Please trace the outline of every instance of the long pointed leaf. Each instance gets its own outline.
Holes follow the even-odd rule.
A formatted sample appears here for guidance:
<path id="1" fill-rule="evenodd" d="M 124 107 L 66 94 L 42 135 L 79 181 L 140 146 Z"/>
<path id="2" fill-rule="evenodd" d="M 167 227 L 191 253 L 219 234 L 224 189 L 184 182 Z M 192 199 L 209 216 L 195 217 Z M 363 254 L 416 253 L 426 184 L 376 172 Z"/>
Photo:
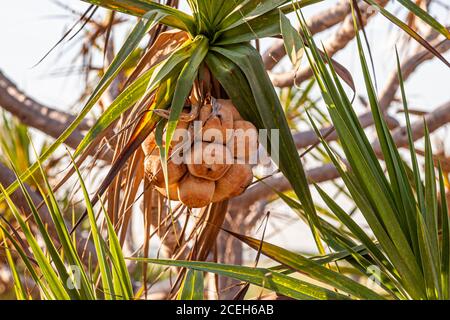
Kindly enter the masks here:
<path id="1" fill-rule="evenodd" d="M 342 299 L 348 299 L 346 296 L 332 291 L 282 274 L 268 269 L 229 265 L 206 262 L 184 261 L 156 259 L 130 258 L 132 260 L 156 264 L 189 268 L 195 270 L 214 273 L 250 283 L 267 289 L 295 299 L 307 300 Z"/>
<path id="2" fill-rule="evenodd" d="M 358 283 L 340 274 L 326 268 L 317 263 L 302 256 L 291 252 L 281 247 L 249 237 L 245 236 L 229 231 L 227 232 L 256 250 L 260 250 L 265 255 L 275 260 L 284 265 L 306 274 L 312 278 L 332 286 L 356 297 L 363 299 L 381 299 L 383 298 L 373 291 Z"/>

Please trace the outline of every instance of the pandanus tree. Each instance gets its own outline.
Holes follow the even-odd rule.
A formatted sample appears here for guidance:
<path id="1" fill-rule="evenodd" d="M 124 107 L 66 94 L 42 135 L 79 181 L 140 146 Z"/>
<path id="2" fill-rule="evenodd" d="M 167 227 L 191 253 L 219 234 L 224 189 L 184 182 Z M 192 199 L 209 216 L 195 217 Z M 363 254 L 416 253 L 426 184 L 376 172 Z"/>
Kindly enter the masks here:
<path id="1" fill-rule="evenodd" d="M 80 156 L 94 141 L 98 141 L 107 128 L 123 115 L 127 116 L 127 124 L 133 128 L 107 176 L 92 200 L 95 204 L 108 188 L 129 159 L 134 156 L 146 138 L 153 132 L 158 133 L 158 125 L 165 126 L 165 146 L 169 146 L 183 110 L 196 82 L 203 83 L 206 79 L 201 79 L 207 69 L 211 76 L 207 81 L 214 97 L 230 99 L 244 119 L 249 121 L 258 129 L 279 130 L 279 168 L 288 178 L 310 219 L 314 221 L 315 211 L 303 168 L 276 92 L 266 72 L 258 51 L 249 42 L 253 40 L 281 34 L 280 16 L 318 1 L 301 1 L 292 4 L 284 1 L 188 1 L 192 16 L 172 7 L 149 1 L 88 1 L 92 4 L 139 17 L 138 22 L 100 81 L 78 117 L 60 137 L 41 157 L 41 161 L 47 158 L 71 133 L 88 113 L 124 66 L 147 32 L 159 24 L 172 28 L 153 39 L 151 45 L 131 75 L 127 85 L 111 105 L 102 115 L 77 148 L 74 157 Z M 215 225 L 220 225 L 221 218 L 226 212 L 226 204 L 213 204 L 213 210 L 222 212 L 214 215 Z M 167 174 L 167 162 L 170 147 L 163 147 L 161 154 L 163 171 Z M 21 176 L 23 180 L 38 168 L 35 164 Z M 161 110 L 168 110 L 166 120 L 162 116 Z M 18 187 L 17 183 L 10 186 L 8 192 Z M 266 148 L 270 150 L 270 134 Z M 300 49 L 297 45 L 295 54 L 299 54 Z M 294 29 L 288 24 L 291 34 Z"/>
<path id="2" fill-rule="evenodd" d="M 396 149 L 379 108 L 358 28 L 364 25 L 354 1 L 350 1 L 361 64 L 370 105 L 387 170 L 385 174 L 354 111 L 344 86 L 356 91 L 351 75 L 315 43 L 303 19 L 302 8 L 322 0 L 287 1 L 239 0 L 188 0 L 191 14 L 148 0 L 84 0 L 90 4 L 138 17 L 138 21 L 92 93 L 79 115 L 59 138 L 43 153 L 38 162 L 20 175 L 18 181 L 2 192 L 2 200 L 6 199 L 40 258 L 37 262 L 47 268 L 46 279 L 53 285 L 49 298 L 95 298 L 95 291 L 84 273 L 84 287 L 72 296 L 64 291 L 28 228 L 8 196 L 40 168 L 40 163 L 48 158 L 73 132 L 124 68 L 131 69 L 119 94 L 79 144 L 73 156 L 75 172 L 77 160 L 86 158 L 113 125 L 121 128 L 111 168 L 94 196 L 90 199 L 80 176 L 87 209 L 70 231 L 62 226 L 57 232 L 74 263 L 82 265 L 68 238 L 87 216 L 92 230 L 105 297 L 114 299 L 113 291 L 129 299 L 134 294 L 120 247 L 124 243 L 130 212 L 139 185 L 144 181 L 144 211 L 149 215 L 155 199 L 154 188 L 168 199 L 168 212 L 165 219 L 174 224 L 183 211 L 188 218 L 193 207 L 201 207 L 199 219 L 190 236 L 185 236 L 185 227 L 176 238 L 174 257 L 192 261 L 147 259 L 148 247 L 143 246 L 143 257 L 130 259 L 142 262 L 183 267 L 175 284 L 181 298 L 203 298 L 203 272 L 211 272 L 257 285 L 293 298 L 314 299 L 449 298 L 449 231 L 444 181 L 440 170 L 438 178 L 441 196 L 437 191 L 429 138 L 426 131 L 426 178 L 422 184 L 415 154 L 411 152 L 412 170 L 407 167 Z M 204 117 L 204 125 L 213 123 L 216 128 L 237 128 L 277 130 L 279 141 L 269 140 L 264 146 L 270 153 L 276 146 L 278 167 L 292 187 L 295 197 L 278 194 L 311 228 L 320 256 L 308 258 L 277 246 L 226 230 L 229 234 L 281 264 L 269 269 L 223 265 L 206 262 L 226 214 L 228 199 L 242 192 L 251 181 L 252 175 L 247 167 L 196 166 L 177 166 L 171 161 L 177 141 L 176 130 L 191 120 Z M 318 192 L 330 210 L 328 214 L 345 225 L 345 232 L 336 228 L 317 214 L 303 167 L 279 98 L 266 71 L 259 51 L 250 43 L 266 37 L 281 37 L 292 64 L 298 65 L 302 55 L 307 57 L 348 162 L 344 165 L 310 119 L 328 157 L 338 170 L 352 198 L 373 231 L 375 240 L 371 239 L 334 200 L 318 187 Z M 363 274 L 373 265 L 379 266 L 380 272 L 376 275 L 380 290 L 371 290 L 329 266 L 343 260 Z M 446 64 L 445 58 L 416 32 L 384 9 L 380 1 L 365 0 Z M 449 40 L 450 33 L 426 12 L 409 0 L 400 3 Z M 109 252 L 97 227 L 93 207 L 98 202 L 106 206 L 106 224 L 111 248 Z M 134 55 L 148 32 L 152 37 L 136 64 Z M 45 238 L 59 267 L 57 272 L 65 275 L 63 264 L 50 240 Z M 294 29 L 285 15 L 296 12 L 301 27 L 300 32 Z M 321 286 L 289 276 L 296 271 L 327 286 Z M 50 190 L 53 220 L 62 221 Z M 123 204 L 119 203 L 122 179 L 126 181 Z M 5 229 L 5 234 L 20 253 L 20 246 Z M 202 136 L 200 145 L 204 148 L 213 142 Z M 169 200 L 181 200 L 182 205 L 172 209 Z M 402 86 L 406 118 L 409 126 L 409 114 Z M 409 140 L 413 151 L 411 127 L 407 127 Z M 334 252 L 325 256 L 324 243 Z M 190 252 L 187 247 L 183 237 L 191 241 Z M 192 191 L 198 192 L 196 197 L 185 196 Z M 232 152 L 222 147 L 220 154 Z M 116 238 L 114 227 L 121 230 Z M 403 85 L 400 71 L 399 82 Z"/>
<path id="3" fill-rule="evenodd" d="M 158 126 L 165 126 L 165 147 L 160 148 L 160 156 L 167 187 L 165 193 L 170 195 L 169 184 L 170 173 L 168 169 L 169 147 L 186 103 L 193 91 L 199 92 L 198 100 L 204 100 L 208 94 L 216 98 L 231 99 L 241 116 L 260 129 L 279 129 L 280 170 L 288 177 L 311 220 L 316 214 L 301 163 L 277 95 L 264 68 L 260 55 L 249 42 L 262 37 L 280 35 L 280 16 L 297 8 L 286 1 L 244 1 L 238 4 L 227 1 L 189 1 L 192 16 L 173 8 L 148 1 L 92 1 L 93 4 L 142 17 L 107 72 L 99 88 L 99 93 L 119 70 L 145 34 L 158 23 L 174 28 L 156 37 L 135 73 L 135 78 L 103 115 L 81 143 L 75 155 L 79 154 L 106 128 L 122 114 L 129 113 L 129 122 L 139 120 L 133 131 L 93 200 L 94 204 L 106 190 L 126 162 L 153 131 L 158 143 Z M 196 190 L 204 190 L 196 196 L 179 194 L 182 201 L 191 206 L 206 206 L 212 197 L 211 182 L 201 181 L 196 177 L 183 179 L 185 187 L 178 190 L 192 193 Z M 207 225 L 220 226 L 226 211 L 226 200 L 210 206 L 213 213 L 206 224 L 210 238 L 220 230 Z M 246 186 L 251 181 L 244 169 L 244 179 L 241 183 Z M 161 110 L 168 110 L 166 119 L 161 117 Z M 317 1 L 301 1 L 301 5 L 311 4 Z M 209 252 L 206 246 L 203 255 Z M 266 148 L 270 149 L 270 140 Z M 209 72 L 211 77 L 205 77 Z"/>
<path id="4" fill-rule="evenodd" d="M 144 140 L 156 127 L 160 119 L 160 113 L 151 111 L 165 109 L 169 109 L 165 142 L 166 146 L 170 145 L 182 111 L 196 81 L 200 81 L 206 67 L 211 73 L 208 85 L 214 89 L 213 95 L 217 98 L 230 98 L 244 119 L 251 121 L 257 128 L 280 130 L 280 169 L 290 180 L 297 194 L 312 217 L 314 209 L 306 182 L 305 175 L 277 95 L 264 68 L 260 55 L 249 42 L 263 37 L 280 35 L 280 16 L 296 9 L 295 5 L 285 4 L 289 1 L 242 1 L 238 3 L 222 1 L 189 1 L 192 17 L 176 9 L 146 1 L 91 1 L 95 4 L 144 18 L 135 29 L 134 46 L 139 42 L 135 40 L 157 22 L 180 30 L 176 33 L 171 32 L 156 39 L 150 51 L 161 57 L 150 62 L 147 69 L 120 96 L 127 97 L 139 85 L 148 97 L 149 104 L 143 103 L 132 112 L 138 114 L 144 111 L 150 111 L 142 118 L 115 166 L 119 167 L 140 145 Z M 109 108 L 99 121 L 98 125 L 91 130 L 92 133 L 98 132 L 108 125 L 132 104 L 125 106 L 117 104 Z M 81 150 L 94 139 L 95 134 L 89 134 L 77 150 Z M 173 50 L 168 51 L 163 42 L 168 37 L 173 43 Z M 100 190 L 101 194 L 111 180 L 107 178 Z M 317 1 L 302 1 L 298 5 L 304 6 Z M 165 147 L 165 152 L 161 156 L 167 159 L 169 150 Z M 110 172 L 115 175 L 115 168 Z M 164 50 L 164 54 L 157 53 Z M 123 60 L 127 57 L 124 53 Z"/>
<path id="5" fill-rule="evenodd" d="M 89 131 L 76 150 L 73 158 L 84 158 L 88 150 L 101 140 L 108 128 L 124 118 L 122 127 L 129 130 L 122 136 L 121 149 L 115 156 L 111 169 L 91 201 L 96 204 L 110 187 L 106 203 L 112 223 L 122 222 L 121 239 L 123 243 L 127 226 L 127 214 L 115 212 L 112 197 L 124 171 L 135 179 L 131 184 L 136 185 L 146 177 L 141 165 L 144 161 L 141 146 L 150 135 L 154 136 L 153 143 L 159 145 L 161 169 L 165 182 L 159 190 L 170 198 L 169 182 L 170 174 L 170 148 L 175 130 L 186 105 L 193 93 L 197 96 L 198 103 L 210 96 L 214 98 L 231 100 L 239 115 L 258 129 L 279 130 L 279 168 L 289 179 L 311 220 L 315 217 L 315 210 L 302 165 L 276 92 L 266 72 L 260 54 L 249 42 L 264 37 L 281 35 L 280 16 L 318 1 L 301 1 L 292 5 L 286 1 L 188 1 L 192 16 L 175 8 L 150 1 L 139 0 L 135 1 L 86 1 L 94 5 L 139 17 L 137 23 L 89 98 L 79 115 L 59 138 L 40 156 L 40 161 L 44 161 L 64 142 L 83 120 L 124 67 L 129 65 L 131 58 L 148 32 L 154 31 L 149 46 L 129 77 L 122 91 Z M 200 224 L 205 229 L 200 234 L 196 259 L 204 260 L 207 256 L 224 218 L 227 200 L 233 193 L 225 197 L 215 196 L 219 202 L 186 200 L 182 202 L 195 207 L 204 206 L 205 220 Z M 236 167 L 232 170 L 239 179 L 226 179 L 217 189 L 225 190 L 238 185 L 239 195 L 251 181 L 251 170 Z M 185 190 L 208 189 L 208 185 L 199 183 L 196 177 L 186 182 Z M 40 167 L 37 162 L 19 177 L 24 181 Z M 153 186 L 148 187 L 144 202 L 150 205 Z M 71 230 L 73 232 L 89 214 L 85 212 Z M 10 186 L 6 192 L 11 192 L 20 186 L 18 182 Z M 270 151 L 271 145 L 270 136 L 266 147 Z M 208 197 L 208 191 L 198 197 Z M 164 130 L 164 146 L 161 140 Z M 160 32 L 168 27 L 168 31 Z"/>

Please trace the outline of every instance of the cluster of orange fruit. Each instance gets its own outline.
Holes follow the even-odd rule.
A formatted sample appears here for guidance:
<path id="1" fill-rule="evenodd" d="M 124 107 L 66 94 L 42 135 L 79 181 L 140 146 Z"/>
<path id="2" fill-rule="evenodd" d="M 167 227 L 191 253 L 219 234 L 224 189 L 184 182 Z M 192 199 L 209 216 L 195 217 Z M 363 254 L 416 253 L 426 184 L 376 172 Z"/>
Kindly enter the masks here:
<path id="1" fill-rule="evenodd" d="M 251 183 L 253 178 L 252 167 L 248 160 L 254 157 L 258 149 L 258 131 L 252 123 L 244 120 L 230 100 L 217 99 L 212 98 L 210 103 L 204 105 L 200 108 L 195 116 L 187 121 L 179 121 L 176 132 L 181 132 L 181 134 L 175 134 L 171 142 L 167 164 L 167 174 L 168 188 L 166 188 L 159 148 L 155 146 L 154 136 L 150 135 L 142 145 L 145 156 L 144 166 L 147 177 L 151 180 L 157 191 L 171 200 L 180 201 L 185 205 L 192 208 L 200 208 L 214 202 L 219 202 L 240 195 Z"/>

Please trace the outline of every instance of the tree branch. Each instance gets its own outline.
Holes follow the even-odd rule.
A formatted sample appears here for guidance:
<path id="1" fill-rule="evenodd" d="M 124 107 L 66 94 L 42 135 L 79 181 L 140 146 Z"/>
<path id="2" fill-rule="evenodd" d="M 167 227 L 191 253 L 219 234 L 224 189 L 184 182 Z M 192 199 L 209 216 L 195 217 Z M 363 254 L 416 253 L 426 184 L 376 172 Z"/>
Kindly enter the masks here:
<path id="1" fill-rule="evenodd" d="M 27 96 L 27 95 L 17 88 L 18 87 L 0 71 L 0 106 L 17 117 L 26 125 L 37 129 L 56 139 L 60 136 L 67 127 L 75 118 L 73 115 L 48 107 Z M 65 143 L 72 148 L 76 148 L 83 137 L 81 131 L 90 129 L 90 124 L 84 120 L 80 127 L 69 136 Z"/>
<path id="2" fill-rule="evenodd" d="M 347 46 L 350 41 L 354 39 L 355 33 L 352 14 L 348 14 L 337 31 L 333 33 L 331 37 L 325 41 L 324 46 L 328 55 L 332 57 L 338 52 Z M 312 72 L 309 66 L 301 68 L 295 72 L 291 71 L 277 74 L 271 72 L 269 75 L 274 86 L 279 87 L 289 87 L 293 85 L 299 85 L 304 81 L 308 79 L 312 76 Z M 364 2 L 360 2 L 359 5 L 363 26 L 367 25 L 369 18 L 373 16 L 378 11 L 371 9 L 370 5 Z M 388 2 L 388 0 L 378 1 L 381 6 L 385 6 Z"/>
<path id="3" fill-rule="evenodd" d="M 339 3 L 332 7 L 319 13 L 308 19 L 307 24 L 310 31 L 313 35 L 317 33 L 321 32 L 335 25 L 344 20 L 346 16 L 350 13 L 350 3 L 346 0 L 341 0 Z M 286 54 L 284 46 L 283 40 L 277 38 L 272 45 L 262 56 L 264 64 L 267 70 L 272 70 L 278 63 Z"/>
<path id="4" fill-rule="evenodd" d="M 379 96 L 379 104 L 380 108 L 385 115 L 385 119 L 391 128 L 398 126 L 393 118 L 387 115 L 387 111 L 395 97 L 399 86 L 398 73 L 396 69 L 391 72 L 389 76 L 386 84 Z M 417 52 L 402 62 L 400 68 L 405 82 L 421 64 L 435 57 L 425 49 L 420 48 Z M 308 131 L 298 132 L 293 135 L 297 148 L 304 148 L 320 142 L 313 130 Z M 373 124 L 373 120 L 372 113 L 369 111 L 359 116 L 359 120 L 363 128 L 367 128 Z M 439 52 L 443 53 L 450 50 L 450 40 L 445 41 L 435 41 L 434 45 Z M 337 139 L 337 134 L 334 132 L 325 139 L 328 141 L 333 141 Z M 324 134 L 329 131 L 332 127 L 330 126 L 321 129 L 321 133 Z"/>
<path id="5" fill-rule="evenodd" d="M 292 188 L 288 180 L 282 174 L 265 179 L 264 182 L 257 183 L 243 194 L 231 200 L 229 206 L 230 210 L 245 208 L 248 210 L 253 204 L 263 199 L 267 199 L 275 195 L 273 189 L 282 192 L 289 190 Z M 338 172 L 333 164 L 328 164 L 308 170 L 305 172 L 309 183 L 319 183 L 335 179 L 339 177 L 339 173 Z"/>
<path id="6" fill-rule="evenodd" d="M 7 167 L 0 162 L 0 184 L 7 188 L 12 182 L 16 181 L 16 177 L 14 173 Z M 28 211 L 28 204 L 24 195 L 20 189 L 19 189 L 10 195 L 11 199 L 18 208 Z M 39 194 L 35 192 L 25 183 L 25 187 L 29 194 L 32 200 L 36 207 L 40 204 L 43 199 Z M 51 222 L 52 220 L 46 206 L 42 206 L 39 210 L 40 215 L 43 220 L 47 223 Z"/>
<path id="7" fill-rule="evenodd" d="M 421 120 L 414 122 L 411 126 L 413 140 L 416 141 L 424 136 L 424 121 L 427 125 L 428 129 L 430 133 L 435 131 L 450 122 L 450 101 L 449 101 L 424 116 Z M 407 128 L 405 127 L 400 127 L 393 131 L 392 135 L 397 147 L 399 148 L 404 147 L 408 147 L 409 143 L 408 139 Z M 374 149 L 377 154 L 382 154 L 380 145 L 379 141 L 375 141 L 372 145 Z"/>

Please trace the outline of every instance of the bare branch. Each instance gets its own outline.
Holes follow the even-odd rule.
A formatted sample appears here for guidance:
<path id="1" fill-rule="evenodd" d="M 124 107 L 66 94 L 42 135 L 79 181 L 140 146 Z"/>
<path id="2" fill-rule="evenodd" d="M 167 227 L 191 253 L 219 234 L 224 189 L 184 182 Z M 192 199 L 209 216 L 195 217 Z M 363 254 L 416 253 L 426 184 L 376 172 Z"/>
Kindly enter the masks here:
<path id="1" fill-rule="evenodd" d="M 241 208 L 250 208 L 253 204 L 262 199 L 267 199 L 275 195 L 273 189 L 282 192 L 289 190 L 292 188 L 288 180 L 282 174 L 266 179 L 262 182 L 256 184 L 250 188 L 242 195 L 232 199 L 230 202 L 230 210 Z M 319 183 L 335 179 L 339 177 L 339 174 L 333 164 L 326 164 L 326 165 L 311 169 L 306 171 L 306 175 L 309 183 Z"/>
<path id="2" fill-rule="evenodd" d="M 308 147 L 318 143 L 319 140 L 316 134 L 313 130 L 307 130 L 309 131 L 304 131 L 293 134 L 294 142 L 299 150 L 300 149 Z M 362 127 L 363 128 L 367 128 L 373 125 L 373 121 L 372 114 L 369 112 L 363 114 L 359 117 L 359 121 Z M 386 114 L 384 118 L 387 123 L 390 130 L 399 126 L 399 122 L 395 118 L 391 116 Z M 334 131 L 332 133 L 327 135 L 325 139 L 327 141 L 334 141 L 338 139 L 338 134 Z M 323 136 L 331 130 L 334 126 L 328 126 L 319 130 Z"/>
<path id="3" fill-rule="evenodd" d="M 449 101 L 424 116 L 421 120 L 414 122 L 411 126 L 412 133 L 414 142 L 424 136 L 424 121 L 427 125 L 428 129 L 430 133 L 435 131 L 450 122 L 450 101 Z M 400 127 L 393 131 L 392 135 L 397 147 L 407 147 L 409 143 L 408 142 L 407 127 Z M 379 141 L 375 141 L 372 145 L 373 145 L 374 150 L 377 154 L 381 154 L 381 147 Z"/>
<path id="4" fill-rule="evenodd" d="M 307 24 L 312 34 L 315 34 L 323 31 L 339 23 L 344 20 L 346 16 L 350 13 L 350 3 L 346 0 L 341 0 L 339 3 L 332 7 L 319 13 L 308 19 Z M 277 64 L 286 54 L 283 42 L 284 41 L 280 39 L 276 39 L 272 45 L 262 56 L 264 64 L 267 70 L 272 70 Z"/>
<path id="5" fill-rule="evenodd" d="M 407 58 L 402 61 L 401 66 L 401 70 L 404 80 L 408 79 L 413 72 L 423 63 L 434 58 L 435 56 L 423 47 L 419 47 L 414 54 Z M 393 70 L 388 78 L 387 83 L 381 93 L 379 101 L 380 107 L 382 110 L 386 110 L 394 99 L 399 86 L 398 74 L 397 69 Z M 440 54 L 447 52 L 450 48 L 450 40 L 445 40 L 443 41 L 438 38 L 431 43 L 436 49 Z M 432 33 L 435 35 L 435 32 Z"/>
<path id="6" fill-rule="evenodd" d="M 26 125 L 37 129 L 56 139 L 60 136 L 67 127 L 75 118 L 73 115 L 45 106 L 31 98 L 17 88 L 18 87 L 0 71 L 0 106 L 17 117 Z M 83 137 L 81 130 L 86 130 L 90 128 L 89 122 L 84 121 L 77 130 L 70 135 L 66 141 L 67 145 L 75 149 Z"/>
<path id="7" fill-rule="evenodd" d="M 7 167 L 0 162 L 0 183 L 6 188 L 12 183 L 16 181 L 16 177 L 14 173 Z M 20 189 L 19 189 L 10 195 L 12 200 L 18 209 L 23 209 L 28 212 L 28 204 L 24 195 Z M 43 199 L 39 194 L 35 192 L 27 185 L 25 185 L 26 189 L 30 195 L 33 202 L 37 207 Z M 51 222 L 52 220 L 46 206 L 42 206 L 39 210 L 40 215 L 43 220 L 47 223 Z"/>
<path id="8" fill-rule="evenodd" d="M 387 110 L 391 105 L 392 101 L 394 101 L 399 85 L 398 74 L 396 69 L 391 72 L 388 78 L 387 83 L 379 96 L 379 104 L 380 108 L 385 114 L 385 119 L 391 129 L 398 126 L 395 119 L 386 114 Z M 414 54 L 401 63 L 401 71 L 405 82 L 421 64 L 435 57 L 425 49 L 421 48 Z M 313 130 L 299 132 L 293 135 L 297 148 L 304 148 L 319 142 L 318 138 Z M 372 113 L 369 111 L 359 116 L 359 120 L 363 128 L 367 128 L 373 124 L 373 120 Z M 445 41 L 434 41 L 439 43 L 434 45 L 441 54 L 449 50 L 450 50 L 450 40 Z M 332 133 L 327 137 L 327 141 L 333 141 L 337 139 L 337 133 Z M 322 134 L 329 131 L 332 126 L 321 129 Z"/>
<path id="9" fill-rule="evenodd" d="M 330 38 L 325 41 L 324 46 L 328 55 L 332 57 L 338 52 L 347 46 L 350 41 L 354 39 L 355 33 L 353 19 L 352 15 L 348 13 L 339 28 Z M 306 66 L 296 71 L 296 74 L 292 71 L 277 74 L 273 73 L 269 73 L 273 85 L 277 87 L 289 87 L 293 85 L 298 85 L 312 76 L 312 72 L 309 66 Z M 366 25 L 370 17 L 371 17 L 378 11 L 371 9 L 369 4 L 362 2 L 359 6 L 361 13 L 362 24 Z M 379 1 L 380 6 L 385 6 L 388 2 L 387 0 Z"/>

